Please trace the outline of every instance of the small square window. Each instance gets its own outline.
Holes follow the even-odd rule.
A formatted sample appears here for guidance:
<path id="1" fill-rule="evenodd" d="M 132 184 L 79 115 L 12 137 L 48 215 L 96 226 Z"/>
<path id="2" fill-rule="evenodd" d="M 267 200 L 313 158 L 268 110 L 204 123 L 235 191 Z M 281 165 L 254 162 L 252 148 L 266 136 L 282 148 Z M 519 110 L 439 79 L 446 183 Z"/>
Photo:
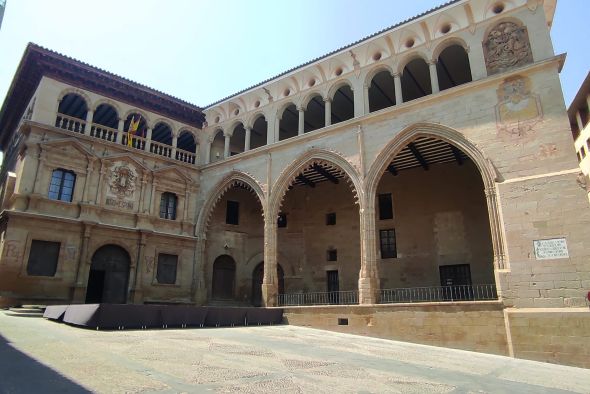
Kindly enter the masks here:
<path id="1" fill-rule="evenodd" d="M 156 278 L 158 283 L 163 284 L 175 284 L 176 281 L 177 271 L 178 256 L 164 253 L 158 254 L 158 259 L 157 274 Z"/>
<path id="2" fill-rule="evenodd" d="M 285 213 L 279 213 L 277 224 L 278 228 L 286 228 L 287 226 L 287 217 Z"/>
<path id="3" fill-rule="evenodd" d="M 326 215 L 326 225 L 336 225 L 336 213 L 329 213 L 327 214 Z"/>
<path id="4" fill-rule="evenodd" d="M 337 250 L 335 249 L 331 249 L 327 251 L 327 261 L 337 261 Z"/>
<path id="5" fill-rule="evenodd" d="M 230 224 L 237 225 L 239 224 L 239 202 L 233 201 L 229 201 L 228 199 L 227 203 L 226 216 L 226 224 Z"/>
<path id="6" fill-rule="evenodd" d="M 60 243 L 47 241 L 33 240 L 31 244 L 27 266 L 27 274 L 33 276 L 46 276 L 51 277 L 55 276 L 58 262 L 60 247 Z"/>

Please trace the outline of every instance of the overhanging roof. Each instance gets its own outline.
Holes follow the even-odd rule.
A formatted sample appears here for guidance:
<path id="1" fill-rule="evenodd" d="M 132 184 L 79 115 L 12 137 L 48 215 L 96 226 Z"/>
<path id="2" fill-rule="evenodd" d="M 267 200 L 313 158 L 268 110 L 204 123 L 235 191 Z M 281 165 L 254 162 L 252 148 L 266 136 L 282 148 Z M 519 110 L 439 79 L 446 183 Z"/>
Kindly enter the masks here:
<path id="1" fill-rule="evenodd" d="M 42 77 L 46 76 L 74 86 L 94 92 L 161 115 L 196 127 L 201 128 L 204 121 L 204 116 L 200 107 L 95 67 L 44 48 L 30 42 L 25 51 L 9 89 L 7 95 L 0 111 L 0 149 L 4 150 L 7 142 L 18 124 L 30 100 L 37 88 Z"/>

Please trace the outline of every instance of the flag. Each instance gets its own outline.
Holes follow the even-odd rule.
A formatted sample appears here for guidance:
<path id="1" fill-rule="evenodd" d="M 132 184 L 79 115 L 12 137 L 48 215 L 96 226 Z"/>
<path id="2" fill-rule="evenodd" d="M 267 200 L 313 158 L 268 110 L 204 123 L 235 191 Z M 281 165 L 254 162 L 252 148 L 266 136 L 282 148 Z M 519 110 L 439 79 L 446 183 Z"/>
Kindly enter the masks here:
<path id="1" fill-rule="evenodd" d="M 133 116 L 130 122 L 128 130 L 127 147 L 132 147 L 133 134 L 134 135 L 135 135 L 138 129 L 141 117 L 139 117 L 137 121 L 135 121 L 135 117 Z"/>

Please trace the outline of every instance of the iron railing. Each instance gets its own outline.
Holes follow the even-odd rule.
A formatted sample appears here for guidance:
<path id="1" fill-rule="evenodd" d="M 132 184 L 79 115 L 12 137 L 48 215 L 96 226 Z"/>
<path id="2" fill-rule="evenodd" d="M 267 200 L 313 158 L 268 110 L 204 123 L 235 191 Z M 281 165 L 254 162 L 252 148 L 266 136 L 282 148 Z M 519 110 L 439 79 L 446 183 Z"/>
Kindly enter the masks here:
<path id="1" fill-rule="evenodd" d="M 319 292 L 302 293 L 282 294 L 278 294 L 278 302 L 279 306 L 290 306 L 313 305 L 349 305 L 358 304 L 358 291 L 354 290 L 354 291 Z"/>
<path id="2" fill-rule="evenodd" d="M 495 300 L 498 298 L 495 284 L 479 284 L 475 285 L 459 285 L 431 287 L 399 288 L 393 289 L 384 289 L 380 290 L 379 303 L 386 303 L 427 302 L 473 301 L 486 300 Z"/>

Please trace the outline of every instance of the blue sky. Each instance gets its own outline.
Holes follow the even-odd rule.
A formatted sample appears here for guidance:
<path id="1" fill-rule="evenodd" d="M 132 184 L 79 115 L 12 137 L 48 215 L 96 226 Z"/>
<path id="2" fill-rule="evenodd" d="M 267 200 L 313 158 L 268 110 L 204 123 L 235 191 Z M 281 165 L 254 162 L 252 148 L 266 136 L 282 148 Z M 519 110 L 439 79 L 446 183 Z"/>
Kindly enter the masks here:
<path id="1" fill-rule="evenodd" d="M 291 68 L 439 5 L 443 1 L 421 0 L 408 1 L 376 0 L 301 0 L 297 1 L 245 0 L 198 1 L 194 0 L 110 0 L 92 1 L 70 0 L 8 0 L 0 35 L 0 100 L 4 98 L 26 45 L 30 41 L 193 103 L 204 106 Z M 590 6 L 589 0 L 559 0 L 552 35 L 556 53 L 568 52 L 567 60 L 561 75 L 566 104 L 570 103 L 590 67 L 590 42 L 587 38 L 587 16 Z"/>

